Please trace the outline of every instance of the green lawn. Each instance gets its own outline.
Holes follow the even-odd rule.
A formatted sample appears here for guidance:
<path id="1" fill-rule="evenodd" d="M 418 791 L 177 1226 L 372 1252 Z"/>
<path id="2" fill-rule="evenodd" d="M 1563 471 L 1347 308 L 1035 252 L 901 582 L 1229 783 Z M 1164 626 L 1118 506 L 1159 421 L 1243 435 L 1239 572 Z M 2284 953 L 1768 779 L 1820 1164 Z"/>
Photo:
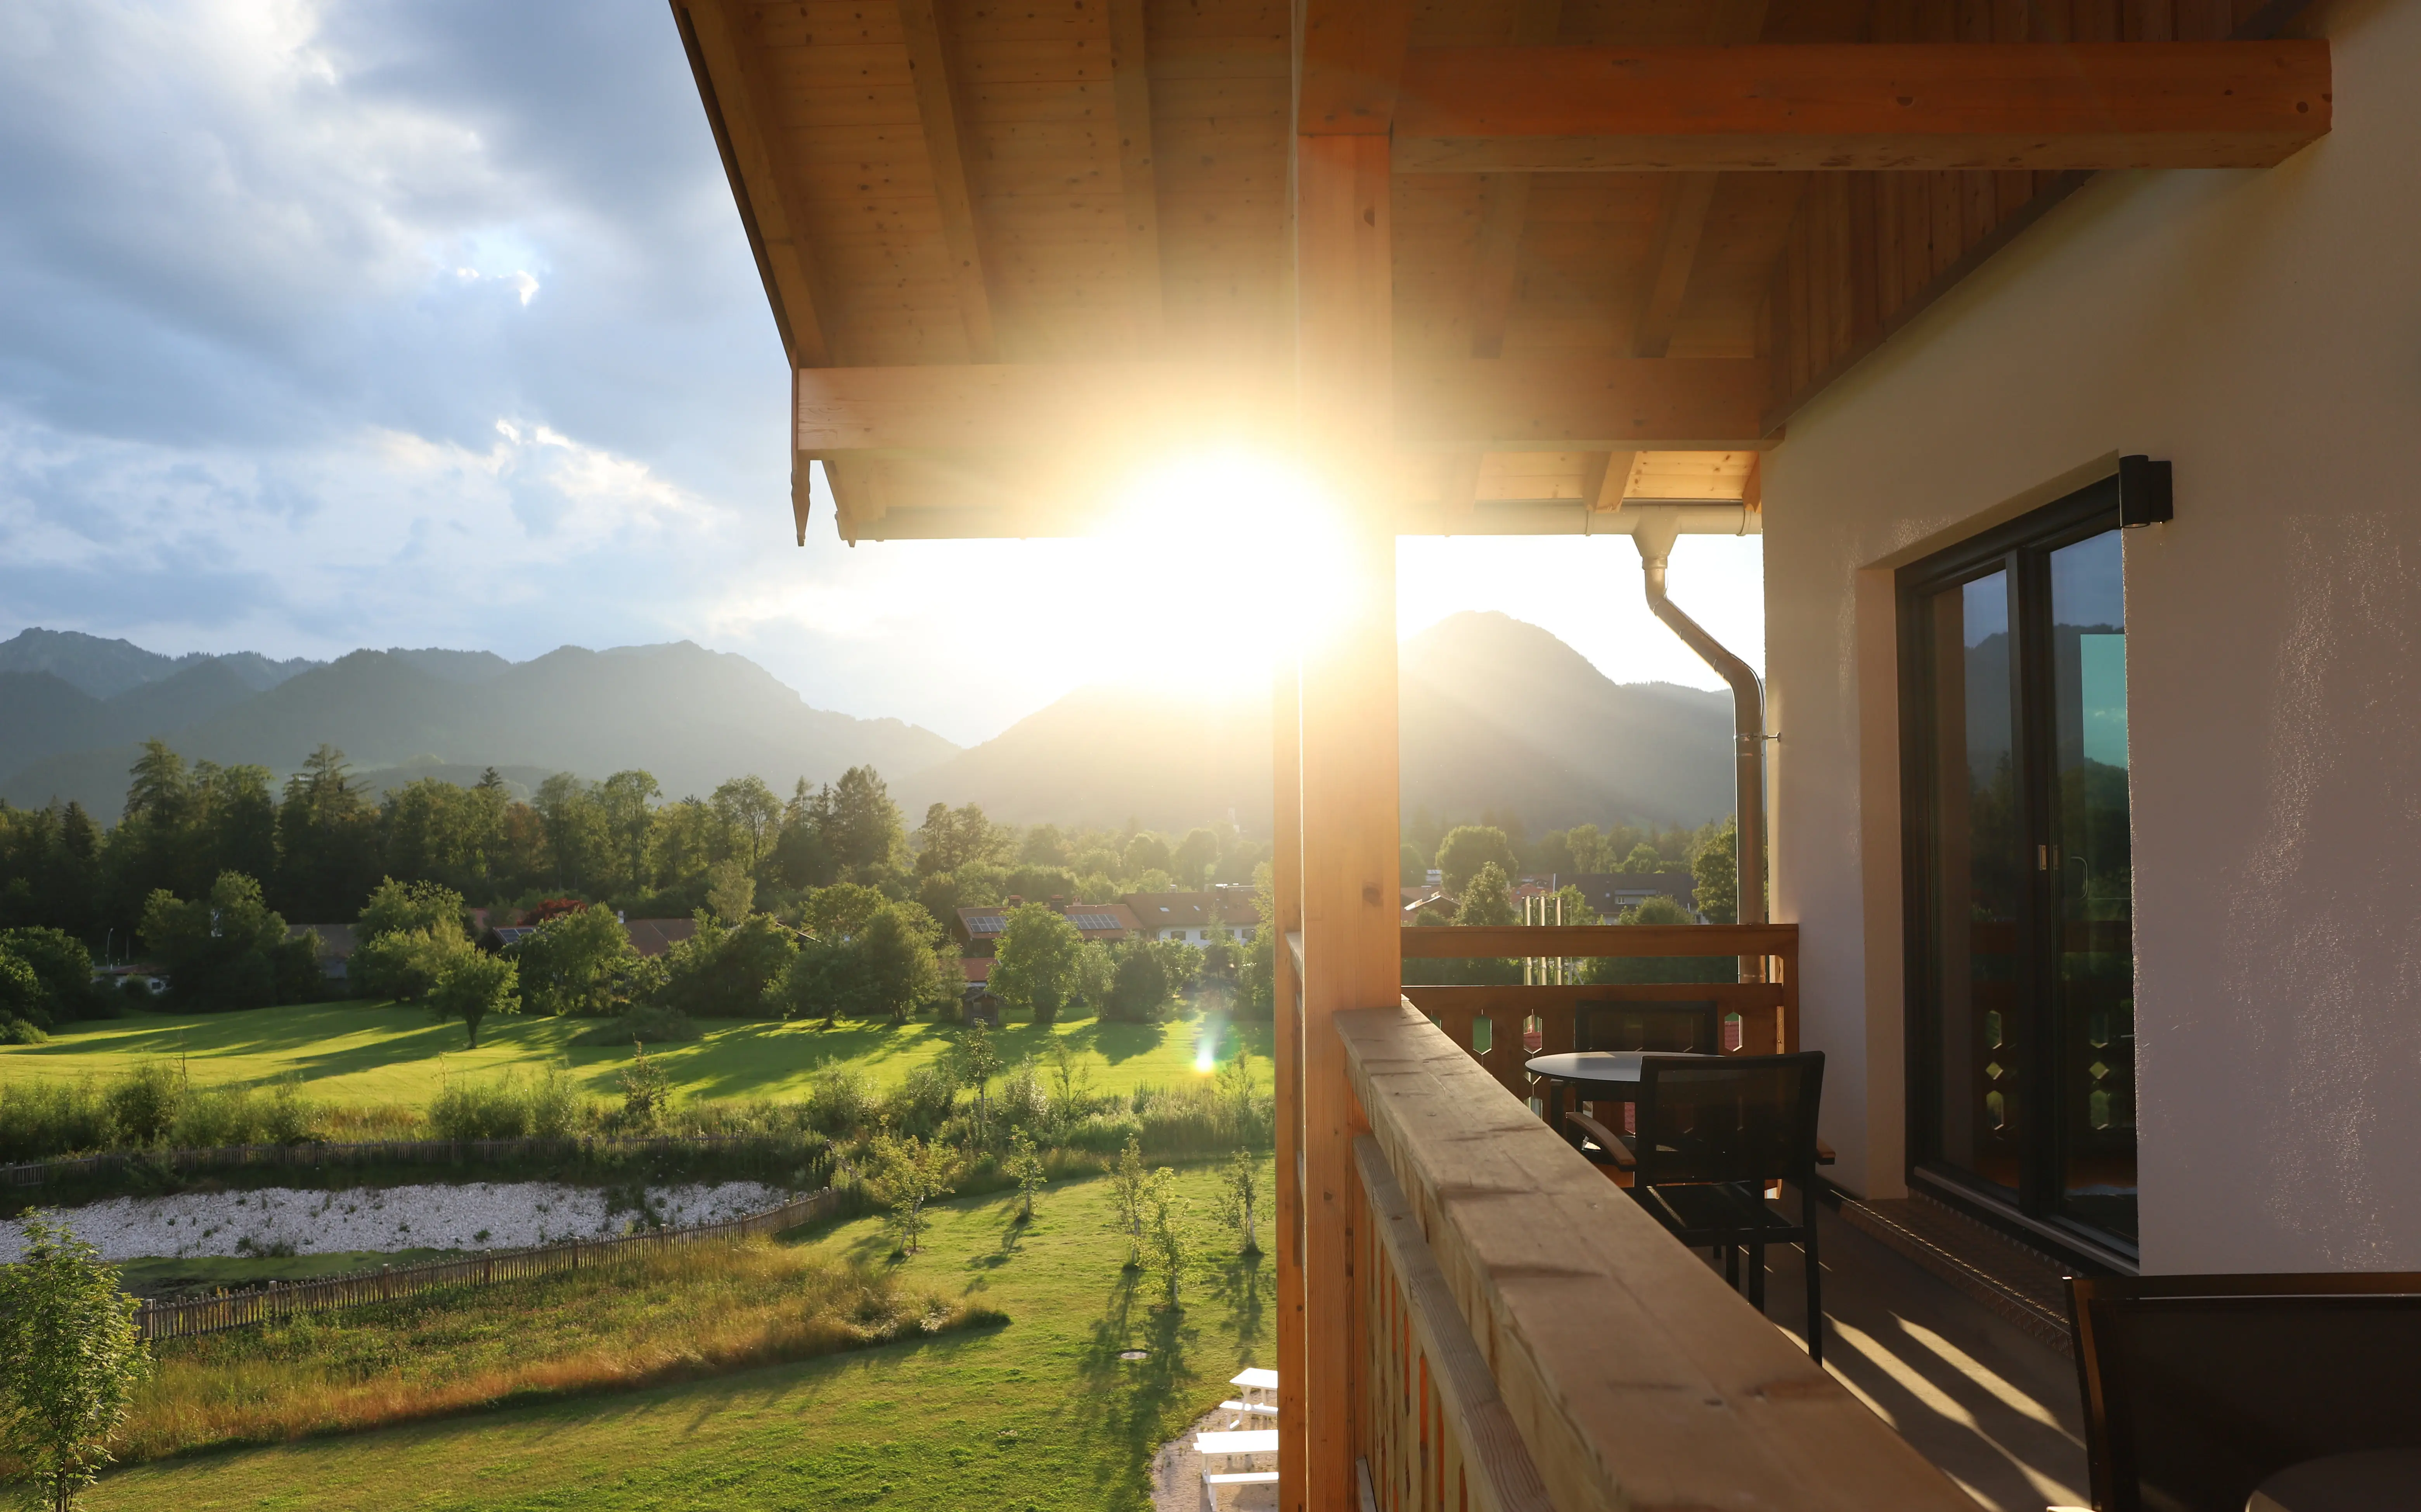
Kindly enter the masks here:
<path id="1" fill-rule="evenodd" d="M 900 1264 L 909 1286 L 970 1296 L 1008 1316 L 1007 1326 L 665 1388 L 516 1407 L 449 1421 L 166 1462 L 107 1476 L 86 1501 L 96 1512 L 123 1508 L 572 1509 L 697 1508 L 1114 1509 L 1148 1507 L 1150 1456 L 1226 1393 L 1224 1382 L 1245 1364 L 1268 1364 L 1274 1344 L 1274 1265 L 1236 1256 L 1234 1237 L 1208 1218 L 1215 1175 L 1203 1167 L 1179 1174 L 1194 1244 L 1182 1310 L 1159 1307 L 1155 1281 L 1120 1269 L 1125 1240 L 1110 1230 L 1107 1182 L 1095 1179 L 1047 1192 L 1032 1226 L 1012 1225 L 1013 1198 L 991 1197 L 945 1206 L 921 1255 Z M 879 1260 L 891 1249 L 875 1219 L 845 1224 L 816 1242 L 839 1253 Z"/>
<path id="2" fill-rule="evenodd" d="M 629 1047 L 570 1047 L 568 1042 L 596 1021 L 512 1017 L 488 1020 L 477 1050 L 468 1050 L 460 1022 L 440 1023 L 414 1006 L 346 1001 L 210 1015 L 148 1014 L 70 1026 L 43 1046 L 0 1047 L 0 1078 L 111 1074 L 145 1056 L 183 1057 L 195 1084 L 259 1083 L 299 1074 L 312 1099 L 337 1103 L 425 1105 L 435 1094 L 441 1074 L 488 1073 L 512 1067 L 529 1071 L 565 1060 L 590 1090 L 615 1095 Z M 952 1032 L 923 1021 L 901 1026 L 849 1021 L 826 1031 L 814 1023 L 709 1022 L 701 1041 L 661 1048 L 661 1057 L 680 1093 L 707 1097 L 802 1096 L 817 1068 L 844 1060 L 888 1084 L 938 1056 Z M 1195 1076 L 1204 1022 L 1219 1025 L 1222 1052 L 1229 1049 L 1223 1021 L 1195 1017 L 1153 1026 L 1065 1019 L 1057 1028 L 1086 1052 L 1096 1091 L 1125 1091 L 1143 1083 L 1170 1085 Z M 1017 1022 L 1001 1031 L 1001 1050 L 1011 1063 L 1038 1048 L 1050 1031 Z M 1247 1025 L 1260 1085 L 1271 1084 L 1268 1025 Z"/>

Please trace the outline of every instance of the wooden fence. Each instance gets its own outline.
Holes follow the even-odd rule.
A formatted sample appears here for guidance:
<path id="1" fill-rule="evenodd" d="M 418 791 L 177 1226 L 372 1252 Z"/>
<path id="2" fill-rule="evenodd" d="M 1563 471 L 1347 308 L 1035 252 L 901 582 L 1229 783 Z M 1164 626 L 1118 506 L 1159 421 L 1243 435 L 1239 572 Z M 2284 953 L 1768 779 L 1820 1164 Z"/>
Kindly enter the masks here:
<path id="1" fill-rule="evenodd" d="M 625 1138 L 568 1137 L 467 1140 L 314 1142 L 161 1150 L 126 1150 L 0 1166 L 0 1186 L 33 1186 L 78 1176 L 116 1175 L 135 1164 L 184 1173 L 229 1169 L 385 1163 L 450 1164 L 523 1155 L 664 1154 L 709 1149 L 772 1148 L 790 1142 L 779 1136 L 754 1135 Z"/>
<path id="2" fill-rule="evenodd" d="M 837 1209 L 841 1194 L 827 1188 L 775 1208 L 716 1224 L 641 1233 L 600 1240 L 579 1240 L 401 1268 L 361 1272 L 178 1302 L 144 1303 L 133 1316 L 139 1334 L 148 1341 L 181 1337 L 279 1319 L 301 1313 L 331 1310 L 392 1300 L 444 1286 L 509 1281 L 597 1266 L 639 1249 L 775 1232 L 829 1216 Z"/>

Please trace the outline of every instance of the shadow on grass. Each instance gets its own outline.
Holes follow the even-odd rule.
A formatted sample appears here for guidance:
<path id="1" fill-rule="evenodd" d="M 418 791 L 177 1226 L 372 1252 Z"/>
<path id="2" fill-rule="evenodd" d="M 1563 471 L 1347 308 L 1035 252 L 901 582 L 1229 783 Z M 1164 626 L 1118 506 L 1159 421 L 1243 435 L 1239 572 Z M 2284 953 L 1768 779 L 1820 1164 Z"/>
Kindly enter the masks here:
<path id="1" fill-rule="evenodd" d="M 1152 1495 L 1150 1466 L 1162 1444 L 1194 1417 L 1193 1400 L 1201 1389 L 1186 1351 L 1197 1333 L 1181 1309 L 1152 1303 L 1155 1289 L 1146 1272 L 1132 1269 L 1120 1270 L 1076 1365 L 1081 1397 L 1062 1413 L 1061 1432 L 1094 1450 L 1105 1504 L 1149 1506 Z M 1138 1348 L 1146 1352 L 1139 1361 L 1120 1357 Z"/>
<path id="2" fill-rule="evenodd" d="M 1265 1263 L 1268 1256 L 1259 1252 L 1226 1258 L 1217 1266 L 1210 1288 L 1211 1295 L 1227 1307 L 1232 1317 L 1231 1332 L 1239 1364 L 1249 1363 L 1273 1353 L 1263 1334 L 1266 1298 L 1273 1283 L 1273 1274 Z"/>

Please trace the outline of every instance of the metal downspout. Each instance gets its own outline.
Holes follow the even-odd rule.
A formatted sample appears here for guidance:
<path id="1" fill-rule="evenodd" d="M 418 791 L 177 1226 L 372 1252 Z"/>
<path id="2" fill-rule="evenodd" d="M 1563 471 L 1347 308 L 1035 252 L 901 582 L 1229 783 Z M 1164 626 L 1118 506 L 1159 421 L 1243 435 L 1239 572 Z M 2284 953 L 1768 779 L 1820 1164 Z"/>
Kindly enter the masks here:
<path id="1" fill-rule="evenodd" d="M 1732 692 L 1735 712 L 1736 811 L 1738 821 L 1738 920 L 1742 923 L 1767 923 L 1765 875 L 1764 724 L 1761 685 L 1753 670 L 1670 600 L 1666 589 L 1668 559 L 1680 522 L 1649 508 L 1631 532 L 1641 555 L 1647 600 L 1652 612 L 1727 682 Z"/>

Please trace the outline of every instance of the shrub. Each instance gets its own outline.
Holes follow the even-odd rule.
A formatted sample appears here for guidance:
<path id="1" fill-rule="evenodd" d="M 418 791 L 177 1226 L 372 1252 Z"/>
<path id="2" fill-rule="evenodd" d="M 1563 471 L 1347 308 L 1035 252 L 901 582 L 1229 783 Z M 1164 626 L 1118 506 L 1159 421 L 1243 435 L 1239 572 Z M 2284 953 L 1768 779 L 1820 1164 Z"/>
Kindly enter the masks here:
<path id="1" fill-rule="evenodd" d="M 560 1138 L 573 1134 L 585 1120 L 586 1105 L 570 1078 L 557 1068 L 549 1068 L 531 1082 L 509 1070 L 485 1083 L 449 1076 L 429 1109 L 429 1123 L 435 1137 L 450 1140 L 502 1139 L 531 1137 Z"/>
<path id="2" fill-rule="evenodd" d="M 474 949 L 457 927 L 448 926 L 438 929 L 399 930 L 380 935 L 358 947 L 348 965 L 349 979 L 360 996 L 415 1002 L 427 996 L 451 963 Z"/>
<path id="3" fill-rule="evenodd" d="M 936 1066 L 923 1066 L 911 1070 L 884 1099 L 883 1113 L 890 1123 L 907 1133 L 929 1135 L 937 1130 L 953 1110 L 959 1083 L 948 1069 Z"/>
<path id="4" fill-rule="evenodd" d="M 806 1115 L 810 1127 L 828 1135 L 848 1135 L 875 1124 L 882 1104 L 864 1074 L 840 1066 L 826 1066 L 816 1074 L 810 1085 Z"/>
<path id="5" fill-rule="evenodd" d="M 696 934 L 672 946 L 663 959 L 663 978 L 652 993 L 652 1001 L 663 1008 L 703 1017 L 742 1018 L 765 1014 L 767 989 L 784 977 L 799 949 L 796 936 L 768 914 L 753 914 L 730 928 L 701 912 Z"/>
<path id="6" fill-rule="evenodd" d="M 0 1045 L 25 1046 L 46 1043 L 50 1037 L 43 1029 L 23 1019 L 9 1019 L 0 1022 Z"/>
<path id="7" fill-rule="evenodd" d="M 101 1088 L 89 1079 L 70 1083 L 31 1078 L 20 1078 L 0 1083 L 0 1161 L 22 1161 L 108 1148 L 118 1140 L 118 1128 L 109 1100 Z"/>
<path id="8" fill-rule="evenodd" d="M 110 1115 L 119 1138 L 138 1147 L 161 1143 L 169 1133 L 187 1090 L 184 1075 L 164 1062 L 150 1061 L 133 1067 L 109 1086 L 105 1094 Z"/>

